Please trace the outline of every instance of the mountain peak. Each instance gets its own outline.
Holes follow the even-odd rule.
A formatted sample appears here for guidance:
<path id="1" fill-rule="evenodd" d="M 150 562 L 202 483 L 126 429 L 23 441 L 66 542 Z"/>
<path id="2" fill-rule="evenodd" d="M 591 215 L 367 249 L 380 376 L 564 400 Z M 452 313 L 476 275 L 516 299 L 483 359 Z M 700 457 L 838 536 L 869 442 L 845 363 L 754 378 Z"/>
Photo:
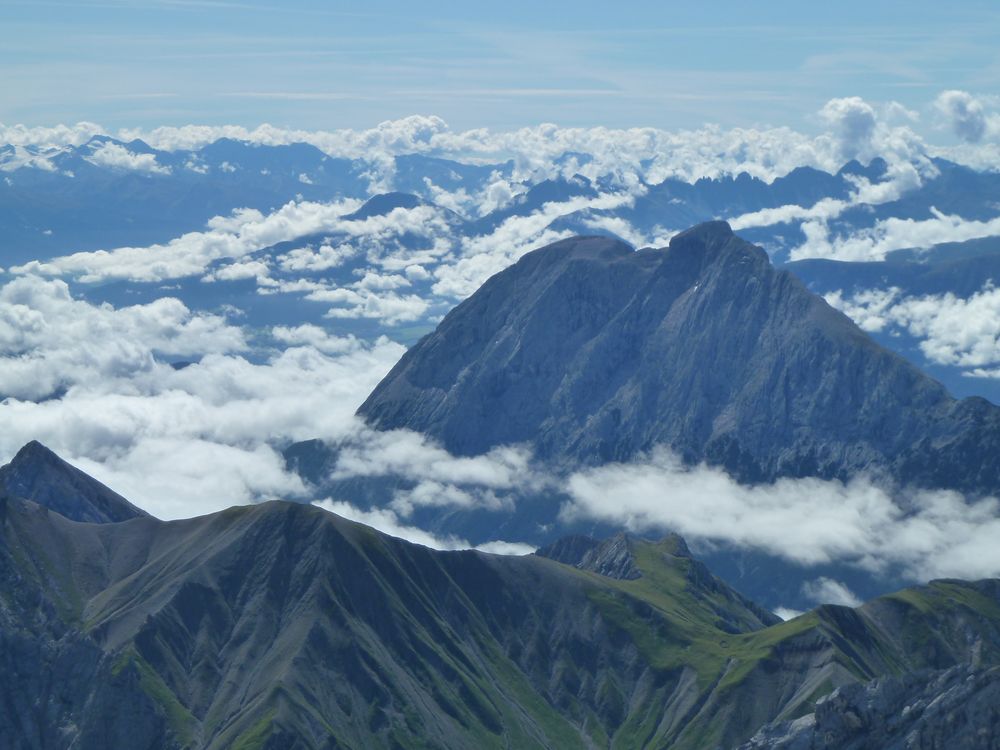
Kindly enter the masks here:
<path id="1" fill-rule="evenodd" d="M 409 350 L 357 412 L 377 429 L 406 428 L 430 434 L 456 455 L 476 455 L 503 444 L 530 443 L 538 457 L 577 466 L 630 460 L 659 446 L 668 447 L 686 462 L 719 465 L 742 482 L 770 481 L 786 475 L 844 479 L 862 472 L 886 474 L 904 483 L 977 492 L 1000 492 L 1000 465 L 991 458 L 1000 447 L 1000 409 L 986 402 L 956 401 L 935 380 L 881 346 L 787 272 L 775 268 L 763 250 L 735 235 L 725 221 L 703 223 L 675 236 L 667 249 L 638 249 L 608 238 L 574 237 L 532 252 L 492 278 L 444 318 L 435 331 Z M 970 474 L 968 465 L 984 467 Z"/>
<path id="2" fill-rule="evenodd" d="M 0 468 L 0 484 L 8 493 L 34 502 L 75 521 L 98 523 L 112 523 L 149 515 L 109 488 L 68 463 L 37 440 L 32 440 L 20 449 L 10 463 Z"/>
<path id="3" fill-rule="evenodd" d="M 678 234 L 671 238 L 667 251 L 672 257 L 673 263 L 689 265 L 694 269 L 709 268 L 716 265 L 721 266 L 727 263 L 735 263 L 743 265 L 740 275 L 753 272 L 758 275 L 775 272 L 765 250 L 743 240 L 734 234 L 729 224 L 724 221 L 710 221 L 695 226 Z"/>
<path id="4" fill-rule="evenodd" d="M 707 246 L 730 240 L 735 235 L 727 221 L 715 220 L 701 223 L 679 233 L 673 236 L 669 243 L 671 248 L 689 243 L 699 243 Z"/>
<path id="5" fill-rule="evenodd" d="M 413 209 L 425 203 L 421 198 L 413 194 L 397 192 L 391 192 L 377 195 L 369 199 L 356 211 L 343 217 L 346 220 L 362 220 L 378 216 L 383 216 L 398 208 Z"/>

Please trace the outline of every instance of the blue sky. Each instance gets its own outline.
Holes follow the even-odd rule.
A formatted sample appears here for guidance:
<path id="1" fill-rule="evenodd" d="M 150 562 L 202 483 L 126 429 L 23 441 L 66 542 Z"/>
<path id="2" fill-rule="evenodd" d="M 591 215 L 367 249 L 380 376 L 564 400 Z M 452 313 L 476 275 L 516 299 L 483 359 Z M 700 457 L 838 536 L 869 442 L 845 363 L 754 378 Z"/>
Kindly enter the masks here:
<path id="1" fill-rule="evenodd" d="M 453 128 L 486 127 L 503 129 L 549 121 L 562 125 L 653 126 L 675 130 L 713 122 L 723 126 L 786 125 L 808 131 L 816 128 L 815 113 L 829 98 L 858 95 L 874 102 L 896 101 L 920 113 L 942 89 L 963 89 L 982 95 L 995 94 L 1000 83 L 1000 6 L 994 2 L 840 2 L 834 8 L 799 2 L 506 2 L 501 4 L 384 2 L 340 3 L 309 0 L 163 0 L 159 2 L 0 0 L 4 41 L 0 49 L 0 123 L 38 125 L 91 120 L 110 128 L 198 123 L 255 125 L 263 122 L 301 128 L 364 127 L 414 113 L 441 115 Z"/>

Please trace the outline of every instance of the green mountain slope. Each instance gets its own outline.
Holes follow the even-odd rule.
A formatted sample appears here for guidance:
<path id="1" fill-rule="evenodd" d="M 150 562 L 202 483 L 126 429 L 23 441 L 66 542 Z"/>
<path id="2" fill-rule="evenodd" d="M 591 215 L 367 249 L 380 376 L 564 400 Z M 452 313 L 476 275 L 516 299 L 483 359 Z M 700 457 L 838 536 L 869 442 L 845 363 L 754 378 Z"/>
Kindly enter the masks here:
<path id="1" fill-rule="evenodd" d="M 79 524 L 28 501 L 6 496 L 0 503 L 0 627 L 6 676 L 0 687 L 2 705 L 19 707 L 0 715 L 0 736 L 25 738 L 16 747 L 108 747 L 124 736 L 139 737 L 130 747 L 253 748 L 416 747 L 732 747 L 767 723 L 811 711 L 816 699 L 839 685 L 925 666 L 942 667 L 962 662 L 1000 663 L 1000 582 L 941 582 L 874 601 L 857 610 L 828 606 L 780 625 L 706 571 L 674 537 L 655 543 L 626 538 L 615 542 L 634 578 L 615 578 L 539 556 L 505 557 L 471 551 L 439 552 L 395 539 L 309 506 L 274 502 L 168 524 L 146 517 L 115 524 Z"/>

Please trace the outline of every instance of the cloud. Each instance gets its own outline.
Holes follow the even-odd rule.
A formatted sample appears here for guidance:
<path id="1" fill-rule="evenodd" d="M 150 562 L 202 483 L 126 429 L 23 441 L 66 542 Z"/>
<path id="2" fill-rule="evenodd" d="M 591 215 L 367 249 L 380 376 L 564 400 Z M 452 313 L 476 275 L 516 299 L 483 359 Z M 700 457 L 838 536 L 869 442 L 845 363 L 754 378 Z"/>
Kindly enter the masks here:
<path id="1" fill-rule="evenodd" d="M 965 142 L 970 143 L 979 143 L 987 133 L 987 119 L 981 102 L 967 92 L 955 90 L 949 90 L 939 94 L 934 103 L 935 108 L 946 120 L 955 135 Z"/>
<path id="2" fill-rule="evenodd" d="M 255 352 L 251 361 L 243 331 L 221 317 L 192 312 L 176 299 L 164 298 L 145 305 L 117 308 L 73 299 L 63 281 L 23 277 L 0 288 L 0 390 L 6 397 L 0 404 L 0 458 L 10 458 L 23 443 L 36 438 L 159 517 L 172 518 L 191 516 L 235 504 L 276 497 L 300 497 L 304 489 L 298 477 L 285 471 L 278 448 L 288 442 L 318 437 L 336 442 L 358 428 L 353 412 L 401 355 L 404 348 L 384 338 L 371 343 L 332 336 L 314 326 L 274 328 L 274 348 Z M 196 361 L 178 370 L 161 360 L 167 356 Z"/>
<path id="3" fill-rule="evenodd" d="M 921 340 L 920 349 L 931 362 L 948 365 L 983 368 L 1000 363 L 1000 291 L 989 282 L 982 290 L 967 298 L 961 298 L 951 293 L 902 297 L 899 288 L 860 291 L 845 299 L 842 290 L 826 295 L 826 301 L 846 314 L 865 330 L 877 332 L 894 326 Z"/>
<path id="4" fill-rule="evenodd" d="M 862 99 L 856 96 L 829 100 L 820 111 L 820 116 L 833 130 L 838 140 L 841 154 L 846 158 L 862 158 L 871 153 L 876 129 L 877 120 L 874 108 Z"/>
<path id="5" fill-rule="evenodd" d="M 509 489 L 528 485 L 531 481 L 531 452 L 520 446 L 508 446 L 497 448 L 483 455 L 471 457 L 455 457 L 430 438 L 420 433 L 406 430 L 380 431 L 361 428 L 351 434 L 351 442 L 342 445 L 332 479 L 396 475 L 443 484 L 477 485 L 493 489 Z"/>
<path id="6" fill-rule="evenodd" d="M 279 257 L 279 262 L 282 269 L 287 272 L 302 271 L 323 271 L 340 266 L 358 254 L 358 249 L 348 244 L 341 244 L 335 247 L 329 244 L 323 244 L 315 250 L 310 247 L 298 248 L 287 252 Z"/>
<path id="7" fill-rule="evenodd" d="M 988 220 L 969 220 L 957 215 L 946 214 L 932 207 L 930 219 L 903 219 L 892 217 L 877 221 L 874 226 L 856 231 L 841 237 L 831 237 L 829 228 L 824 221 L 805 221 L 801 228 L 807 240 L 791 251 L 790 257 L 792 261 L 810 258 L 824 258 L 847 261 L 881 261 L 892 250 L 915 248 L 928 248 L 934 245 L 1000 235 L 1000 217 Z"/>
<path id="8" fill-rule="evenodd" d="M 801 610 L 798 610 L 785 607 L 778 607 L 774 609 L 774 614 L 783 620 L 786 621 L 793 619 L 805 613 Z"/>
<path id="9" fill-rule="evenodd" d="M 400 518 L 410 518 L 418 508 L 448 508 L 456 510 L 480 510 L 513 512 L 519 499 L 556 486 L 554 477 L 533 464 L 531 451 L 526 446 L 503 446 L 477 456 L 453 456 L 430 437 L 408 430 L 378 431 L 370 429 L 359 420 L 336 446 L 337 460 L 328 478 L 334 482 L 359 478 L 392 478 L 397 488 L 387 500 L 389 509 Z"/>
<path id="10" fill-rule="evenodd" d="M 802 595 L 816 604 L 832 604 L 850 607 L 860 606 L 862 602 L 846 585 L 839 581 L 826 577 L 821 577 L 807 582 L 802 585 Z"/>
<path id="11" fill-rule="evenodd" d="M 209 222 L 207 231 L 187 233 L 166 244 L 77 253 L 42 262 L 34 261 L 10 269 L 14 273 L 30 273 L 52 276 L 73 276 L 84 282 L 97 282 L 115 279 L 138 281 L 161 281 L 204 273 L 212 262 L 224 259 L 236 259 L 278 243 L 325 231 L 339 225 L 343 215 L 359 207 L 359 201 L 348 200 L 334 203 L 290 202 L 267 216 L 254 209 L 237 209 L 229 217 L 216 217 Z"/>
<path id="12" fill-rule="evenodd" d="M 636 196 L 629 193 L 609 193 L 592 197 L 577 197 L 564 202 L 546 203 L 529 215 L 508 217 L 489 235 L 461 238 L 460 253 L 455 263 L 443 264 L 434 271 L 436 281 L 432 288 L 434 293 L 443 297 L 463 298 L 474 292 L 486 279 L 510 265 L 531 250 L 573 236 L 571 230 L 557 231 L 549 228 L 553 221 L 561 216 L 587 209 L 612 209 L 630 205 Z"/>
<path id="13" fill-rule="evenodd" d="M 202 278 L 203 282 L 224 281 L 233 281 L 247 279 L 257 279 L 259 284 L 269 277 L 270 269 L 269 263 L 265 260 L 249 260 L 228 264 L 220 267 Z"/>
<path id="14" fill-rule="evenodd" d="M 773 208 L 768 208 L 753 212 L 740 215 L 728 220 L 733 231 L 738 231 L 749 228 L 764 227 L 804 220 L 821 221 L 825 222 L 840 215 L 852 202 L 829 198 L 823 198 L 811 207 L 807 207 L 791 204 Z"/>
<path id="15" fill-rule="evenodd" d="M 479 203 L 479 214 L 483 216 L 507 206 L 517 193 L 513 185 L 497 172 L 493 172 L 489 183 L 485 189 Z"/>
<path id="16" fill-rule="evenodd" d="M 243 331 L 219 315 L 192 312 L 177 298 L 164 297 L 147 304 L 116 309 L 109 306 L 96 306 L 73 298 L 65 282 L 28 276 L 16 279 L 0 289 L 0 393 L 12 398 L 39 399 L 63 390 L 153 371 L 158 357 L 197 358 L 207 354 L 245 351 L 247 346 Z"/>
<path id="17" fill-rule="evenodd" d="M 685 467 L 668 450 L 658 449 L 646 461 L 611 465 L 572 474 L 566 483 L 570 499 L 561 511 L 564 520 L 596 519 L 636 530 L 669 529 L 693 540 L 703 540 L 769 553 L 806 567 L 839 562 L 875 572 L 896 571 L 915 580 L 942 577 L 982 578 L 1000 574 L 1000 550 L 994 542 L 1000 530 L 1000 503 L 994 497 L 968 503 L 958 492 L 918 491 L 901 493 L 860 478 L 847 483 L 809 479 L 782 479 L 770 485 L 742 486 L 722 471 L 704 466 Z"/>
<path id="18" fill-rule="evenodd" d="M 932 165 L 921 165 L 920 169 L 908 162 L 894 162 L 888 165 L 885 179 L 875 184 L 863 176 L 848 175 L 844 178 L 855 186 L 848 200 L 822 198 L 810 207 L 789 204 L 760 210 L 735 217 L 728 220 L 734 231 L 750 228 L 763 227 L 796 222 L 807 222 L 814 228 L 821 227 L 827 231 L 828 222 L 838 217 L 849 208 L 861 205 L 877 205 L 897 200 L 907 193 L 921 187 L 924 176 L 936 176 L 936 168 Z"/>
<path id="19" fill-rule="evenodd" d="M 881 332 L 895 320 L 889 312 L 902 291 L 896 287 L 885 289 L 877 289 L 863 290 L 852 294 L 849 298 L 845 298 L 842 289 L 823 295 L 826 302 L 852 319 L 861 329 L 871 333 Z"/>
<path id="20" fill-rule="evenodd" d="M 138 154 L 130 151 L 122 145 L 106 141 L 94 146 L 90 154 L 86 159 L 95 165 L 109 168 L 163 175 L 171 174 L 171 168 L 158 164 L 155 154 Z"/>
<path id="21" fill-rule="evenodd" d="M 21 125 L 5 125 L 0 122 L 0 143 L 27 146 L 59 147 L 64 146 L 81 146 L 96 135 L 107 135 L 106 129 L 95 123 L 82 121 L 72 125 L 64 125 L 32 127 Z"/>
<path id="22" fill-rule="evenodd" d="M 293 346 L 309 346 L 326 354 L 341 354 L 361 349 L 361 343 L 353 336 L 342 337 L 333 335 L 326 330 L 318 326 L 310 324 L 303 324 L 296 326 L 276 326 L 271 330 L 272 337 L 283 344 Z"/>
<path id="23" fill-rule="evenodd" d="M 306 488 L 299 477 L 286 472 L 281 454 L 263 443 L 247 446 L 229 445 L 188 435 L 139 438 L 125 451 L 113 453 L 99 461 L 85 457 L 75 457 L 73 463 L 158 517 L 164 519 L 176 519 L 215 512 L 229 507 L 274 499 L 293 499 L 306 497 Z"/>
<path id="24" fill-rule="evenodd" d="M 54 173 L 57 169 L 51 158 L 57 154 L 50 149 L 40 150 L 36 148 L 16 145 L 11 145 L 0 150 L 0 171 L 11 172 L 24 168 L 31 168 Z M 6 177 L 5 181 L 9 186 L 14 184 L 10 177 Z"/>
<path id="25" fill-rule="evenodd" d="M 441 537 L 402 522 L 392 509 L 361 510 L 349 503 L 328 498 L 312 503 L 316 506 L 340 516 L 369 526 L 385 534 L 438 550 L 451 550 L 474 549 L 492 554 L 511 555 L 524 555 L 533 553 L 536 548 L 526 544 L 501 541 L 493 541 L 478 545 L 472 545 L 468 541 L 452 535 Z"/>
<path id="26" fill-rule="evenodd" d="M 379 320 L 385 324 L 391 326 L 419 320 L 429 309 L 430 303 L 418 294 L 400 295 L 393 292 L 381 293 L 363 288 L 336 288 L 312 291 L 307 295 L 307 299 L 334 305 L 326 312 L 326 317 L 348 319 L 367 318 Z"/>

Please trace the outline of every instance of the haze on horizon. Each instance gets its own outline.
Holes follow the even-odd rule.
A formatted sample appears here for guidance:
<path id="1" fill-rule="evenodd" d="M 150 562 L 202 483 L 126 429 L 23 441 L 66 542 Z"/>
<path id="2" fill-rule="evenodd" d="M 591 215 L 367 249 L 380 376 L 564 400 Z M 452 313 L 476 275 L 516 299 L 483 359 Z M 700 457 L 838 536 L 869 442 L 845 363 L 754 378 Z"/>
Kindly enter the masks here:
<path id="1" fill-rule="evenodd" d="M 363 11 L 341 10 L 319 1 L 129 0 L 7 0 L 0 11 L 6 39 L 0 60 L 6 95 L 0 101 L 0 123 L 34 126 L 90 121 L 115 129 L 191 124 L 273 125 L 311 129 L 360 128 L 418 113 L 440 116 L 454 128 L 508 129 L 551 121 L 563 126 L 694 128 L 711 122 L 724 127 L 786 126 L 808 133 L 823 129 L 816 113 L 828 100 L 849 95 L 884 104 L 937 140 L 955 139 L 933 115 L 933 101 L 941 91 L 958 89 L 991 101 L 1000 70 L 995 54 L 1000 8 L 981 0 L 944 4 L 927 2 L 841 3 L 834 9 L 792 2 L 687 4 L 642 2 L 616 5 L 512 2 L 494 6 L 447 1 L 428 8 L 391 0 L 368 3 Z"/>

